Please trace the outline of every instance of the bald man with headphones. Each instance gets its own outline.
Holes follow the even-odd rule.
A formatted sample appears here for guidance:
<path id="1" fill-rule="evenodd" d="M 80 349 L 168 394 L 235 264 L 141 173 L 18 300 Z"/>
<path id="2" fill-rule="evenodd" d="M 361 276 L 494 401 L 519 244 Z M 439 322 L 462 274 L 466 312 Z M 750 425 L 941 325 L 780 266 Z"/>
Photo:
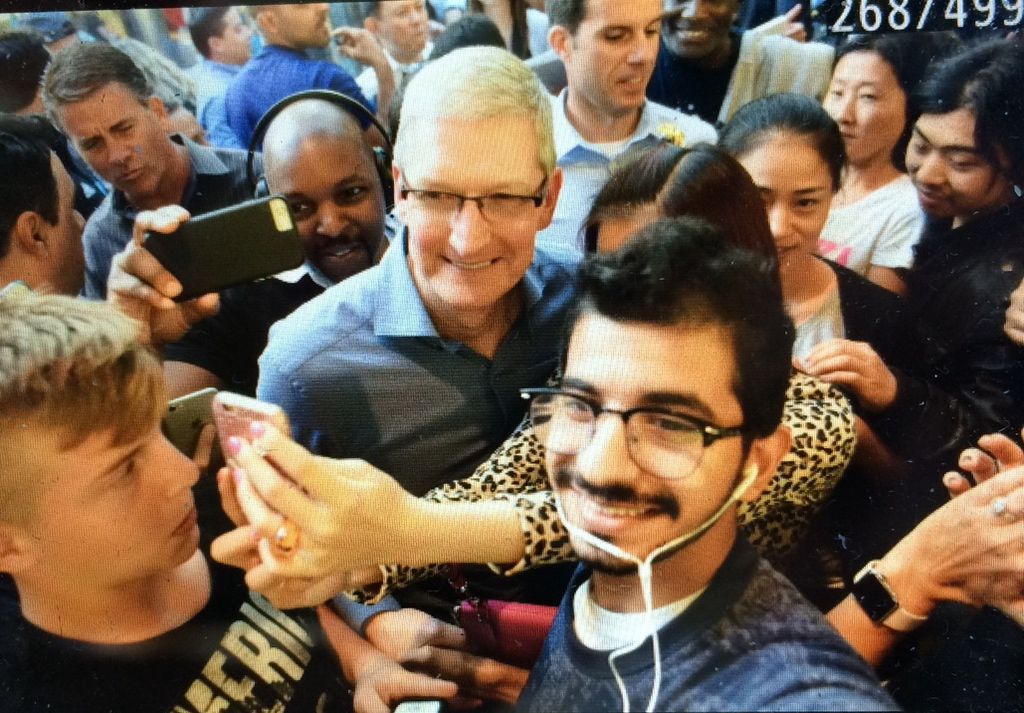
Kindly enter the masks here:
<path id="1" fill-rule="evenodd" d="M 303 266 L 262 281 L 245 284 L 221 292 L 217 309 L 209 296 L 171 307 L 165 300 L 175 281 L 135 239 L 115 261 L 108 289 L 112 302 L 152 325 L 152 342 L 164 346 L 164 365 L 171 397 L 211 386 L 254 395 L 258 372 L 257 360 L 266 345 L 270 326 L 332 285 L 377 263 L 387 245 L 384 220 L 390 193 L 382 181 L 389 176 L 390 152 L 377 153 L 367 142 L 359 120 L 372 118 L 359 104 L 338 93 L 322 90 L 294 94 L 269 110 L 255 131 L 248 164 L 250 182 L 257 195 L 282 194 L 289 203 L 307 256 Z M 141 215 L 136 225 L 136 237 L 144 230 L 171 231 L 182 221 L 181 213 L 172 208 Z M 262 140 L 265 175 L 257 176 L 255 147 Z"/>

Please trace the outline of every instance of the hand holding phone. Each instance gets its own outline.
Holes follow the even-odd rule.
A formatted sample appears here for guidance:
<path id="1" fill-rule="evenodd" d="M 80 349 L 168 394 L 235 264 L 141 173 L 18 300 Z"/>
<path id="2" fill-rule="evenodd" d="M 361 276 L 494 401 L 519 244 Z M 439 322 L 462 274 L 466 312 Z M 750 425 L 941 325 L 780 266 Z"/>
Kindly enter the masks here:
<path id="1" fill-rule="evenodd" d="M 226 461 L 234 467 L 238 465 L 228 444 L 230 438 L 237 438 L 252 445 L 252 424 L 258 422 L 268 422 L 283 433 L 289 433 L 289 424 L 286 413 L 278 406 L 245 396 L 228 392 L 219 392 L 212 401 L 213 415 L 221 445 Z M 290 556 L 298 546 L 300 537 L 299 528 L 289 519 L 284 516 L 271 541 L 280 555 Z"/>
<path id="2" fill-rule="evenodd" d="M 221 391 L 212 398 L 212 414 L 227 463 L 237 465 L 227 447 L 228 438 L 235 437 L 247 443 L 252 443 L 252 435 L 251 428 L 253 423 L 263 421 L 268 422 L 283 433 L 289 433 L 290 428 L 287 416 L 279 406 L 231 392 Z"/>
<path id="3" fill-rule="evenodd" d="M 215 388 L 207 388 L 173 399 L 168 404 L 168 409 L 161 423 L 162 431 L 169 441 L 181 452 L 190 458 L 194 457 L 201 433 L 204 427 L 213 423 L 212 401 L 217 392 Z"/>
<path id="4" fill-rule="evenodd" d="M 114 257 L 107 283 L 107 300 L 120 311 L 141 323 L 140 340 L 155 347 L 180 339 L 190 325 L 215 313 L 219 304 L 219 296 L 214 292 L 186 302 L 175 301 L 181 290 L 180 282 L 143 246 L 143 236 L 151 231 L 171 233 L 188 220 L 190 213 L 180 206 L 169 205 L 150 211 L 140 211 L 134 222 L 132 239 L 122 252 Z"/>

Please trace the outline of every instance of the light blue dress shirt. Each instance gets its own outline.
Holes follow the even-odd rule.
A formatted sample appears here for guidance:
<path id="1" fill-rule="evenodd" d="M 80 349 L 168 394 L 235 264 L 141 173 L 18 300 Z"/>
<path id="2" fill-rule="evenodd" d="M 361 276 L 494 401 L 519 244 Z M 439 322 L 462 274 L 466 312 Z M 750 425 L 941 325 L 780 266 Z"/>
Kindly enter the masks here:
<path id="1" fill-rule="evenodd" d="M 197 116 L 204 129 L 208 126 L 204 117 L 207 106 L 211 99 L 218 96 L 223 97 L 229 84 L 241 70 L 243 65 L 237 65 L 222 63 L 205 58 L 188 71 L 195 83 L 197 94 Z"/>
<path id="2" fill-rule="evenodd" d="M 315 452 L 326 456 L 362 458 L 395 477 L 408 490 L 418 496 L 441 484 L 469 476 L 518 425 L 526 409 L 518 389 L 544 384 L 558 363 L 565 317 L 574 289 L 575 267 L 541 249 L 520 283 L 524 299 L 523 309 L 491 360 L 460 342 L 440 337 L 417 290 L 406 260 L 406 235 L 394 242 L 378 266 L 349 278 L 298 309 L 271 329 L 269 344 L 260 361 L 259 399 L 281 405 L 290 417 L 295 439 Z"/>
<path id="3" fill-rule="evenodd" d="M 715 143 L 718 134 L 712 125 L 695 116 L 686 114 L 651 101 L 646 102 L 636 129 L 625 142 L 620 142 L 618 150 L 610 151 L 609 147 L 587 141 L 570 122 L 566 113 L 567 89 L 556 97 L 551 97 L 557 165 L 562 169 L 564 177 L 562 188 L 551 225 L 537 235 L 538 244 L 561 250 L 569 249 L 581 256 L 584 246 L 583 225 L 598 194 L 610 176 L 612 160 L 630 147 L 642 141 L 652 142 L 658 140 L 660 127 L 668 122 L 683 132 L 686 146 L 701 142 Z"/>

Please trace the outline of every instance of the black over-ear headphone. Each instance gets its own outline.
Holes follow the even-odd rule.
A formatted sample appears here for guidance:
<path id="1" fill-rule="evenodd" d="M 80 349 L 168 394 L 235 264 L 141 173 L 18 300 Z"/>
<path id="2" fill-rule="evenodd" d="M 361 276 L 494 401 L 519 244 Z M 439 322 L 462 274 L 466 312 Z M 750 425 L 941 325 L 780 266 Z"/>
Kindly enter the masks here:
<path id="1" fill-rule="evenodd" d="M 386 129 L 376 117 L 360 102 L 340 92 L 326 89 L 313 89 L 295 93 L 283 98 L 268 109 L 256 124 L 249 142 L 246 164 L 246 178 L 251 189 L 256 197 L 267 197 L 270 193 L 264 174 L 256 178 L 255 171 L 255 160 L 256 154 L 273 119 L 287 107 L 299 101 L 307 99 L 319 99 L 327 101 L 339 107 L 355 117 L 363 124 L 368 123 L 376 127 L 383 138 L 385 148 L 373 147 L 375 167 L 382 187 L 385 204 L 390 207 L 393 202 L 393 180 L 391 169 L 393 146 Z"/>

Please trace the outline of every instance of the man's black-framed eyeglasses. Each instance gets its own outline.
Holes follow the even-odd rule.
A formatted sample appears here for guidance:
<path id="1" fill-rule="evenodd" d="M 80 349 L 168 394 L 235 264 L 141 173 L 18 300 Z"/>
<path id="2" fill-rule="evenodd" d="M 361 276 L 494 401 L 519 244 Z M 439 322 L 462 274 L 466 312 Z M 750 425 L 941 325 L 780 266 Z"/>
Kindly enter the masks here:
<path id="1" fill-rule="evenodd" d="M 616 414 L 624 421 L 628 451 L 636 464 L 644 470 L 665 479 L 685 478 L 699 465 L 704 450 L 719 439 L 743 435 L 744 426 L 726 427 L 714 425 L 660 406 L 644 406 L 622 410 L 607 408 L 591 398 L 557 388 L 532 388 L 520 390 L 522 398 L 530 400 L 530 415 L 536 436 L 549 450 L 566 455 L 577 455 L 589 444 L 595 433 L 599 416 L 604 413 Z"/>
<path id="2" fill-rule="evenodd" d="M 491 222 L 515 220 L 523 218 L 526 210 L 531 207 L 539 208 L 547 197 L 547 179 L 545 178 L 535 194 L 527 195 L 504 193 L 496 193 L 477 196 L 468 196 L 452 192 L 429 189 L 416 189 L 401 185 L 398 193 L 404 201 L 411 198 L 419 207 L 431 215 L 441 218 L 453 218 L 460 213 L 466 202 L 475 202 L 485 220 Z"/>

